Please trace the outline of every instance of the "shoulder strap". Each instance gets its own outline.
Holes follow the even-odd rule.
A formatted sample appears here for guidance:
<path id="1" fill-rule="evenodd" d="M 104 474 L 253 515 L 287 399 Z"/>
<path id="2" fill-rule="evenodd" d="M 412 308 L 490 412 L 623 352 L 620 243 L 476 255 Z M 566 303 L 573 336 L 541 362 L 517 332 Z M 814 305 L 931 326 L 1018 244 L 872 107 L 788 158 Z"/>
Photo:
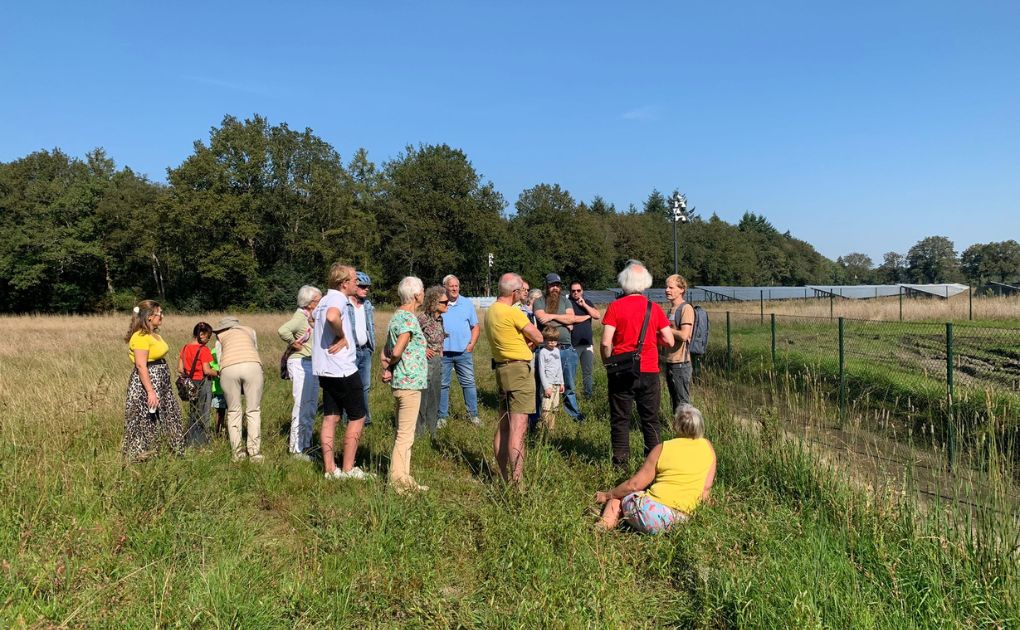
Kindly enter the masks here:
<path id="1" fill-rule="evenodd" d="M 636 348 L 636 350 L 640 353 L 642 349 L 648 325 L 652 308 L 652 302 L 648 300 L 645 314 L 642 326 Z"/>
<path id="2" fill-rule="evenodd" d="M 201 348 L 202 348 L 201 344 L 196 344 L 196 350 L 195 355 L 193 359 L 192 364 L 187 376 L 188 379 L 192 379 L 195 368 L 196 367 Z"/>

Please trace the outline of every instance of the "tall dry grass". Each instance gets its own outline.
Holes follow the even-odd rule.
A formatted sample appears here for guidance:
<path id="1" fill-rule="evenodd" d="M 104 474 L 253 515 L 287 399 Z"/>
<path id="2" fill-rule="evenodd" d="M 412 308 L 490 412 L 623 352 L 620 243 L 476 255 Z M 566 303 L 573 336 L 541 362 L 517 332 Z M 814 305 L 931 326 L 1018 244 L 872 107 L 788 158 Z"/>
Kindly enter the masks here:
<path id="1" fill-rule="evenodd" d="M 902 301 L 902 320 L 907 321 L 968 321 L 972 313 L 974 321 L 1014 324 L 1020 321 L 1020 296 L 996 297 L 974 297 L 972 307 L 966 293 L 948 299 L 904 297 Z M 842 317 L 852 319 L 895 321 L 900 320 L 901 306 L 899 297 L 860 299 L 862 300 L 835 298 L 825 298 L 797 300 L 777 300 L 764 302 L 764 312 L 766 316 L 770 313 L 809 317 Z M 733 302 L 702 303 L 709 311 L 743 313 L 760 313 L 763 305 L 759 302 Z"/>

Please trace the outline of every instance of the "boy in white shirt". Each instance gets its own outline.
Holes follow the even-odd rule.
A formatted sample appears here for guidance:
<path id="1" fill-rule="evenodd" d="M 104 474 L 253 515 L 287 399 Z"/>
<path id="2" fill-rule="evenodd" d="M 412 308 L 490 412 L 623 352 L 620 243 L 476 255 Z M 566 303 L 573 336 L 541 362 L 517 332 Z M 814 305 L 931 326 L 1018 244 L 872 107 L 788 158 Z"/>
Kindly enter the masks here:
<path id="1" fill-rule="evenodd" d="M 542 404 L 542 416 L 541 420 L 546 430 L 551 433 L 555 427 L 556 416 L 560 406 L 560 396 L 564 391 L 564 380 L 558 344 L 560 333 L 556 328 L 550 326 L 543 329 L 544 346 L 539 350 L 537 360 L 537 369 L 543 393 Z"/>

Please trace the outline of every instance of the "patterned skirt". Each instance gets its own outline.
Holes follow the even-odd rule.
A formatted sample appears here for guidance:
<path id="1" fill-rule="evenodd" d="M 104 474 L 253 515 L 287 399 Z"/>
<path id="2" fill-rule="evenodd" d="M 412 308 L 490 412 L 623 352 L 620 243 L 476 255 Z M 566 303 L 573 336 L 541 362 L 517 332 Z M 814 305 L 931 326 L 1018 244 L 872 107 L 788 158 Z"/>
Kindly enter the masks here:
<path id="1" fill-rule="evenodd" d="M 146 392 L 141 382 L 137 368 L 133 369 L 128 385 L 125 408 L 125 431 L 122 449 L 125 459 L 131 462 L 144 461 L 156 453 L 162 443 L 178 456 L 184 453 L 184 432 L 182 424 L 181 409 L 172 384 L 170 373 L 165 361 L 149 363 L 147 367 L 152 385 L 159 400 L 158 410 L 156 419 L 150 419 Z"/>

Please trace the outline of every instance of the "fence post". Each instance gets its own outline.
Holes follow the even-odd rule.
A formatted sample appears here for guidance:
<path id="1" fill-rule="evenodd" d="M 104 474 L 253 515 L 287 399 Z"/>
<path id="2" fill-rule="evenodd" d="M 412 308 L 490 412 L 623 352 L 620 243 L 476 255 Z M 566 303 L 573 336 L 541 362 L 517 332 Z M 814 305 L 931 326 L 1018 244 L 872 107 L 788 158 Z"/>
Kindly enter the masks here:
<path id="1" fill-rule="evenodd" d="M 764 322 L 764 290 L 760 290 L 760 323 L 763 324 Z"/>
<path id="2" fill-rule="evenodd" d="M 771 353 L 772 365 L 774 372 L 776 369 L 776 317 L 775 313 L 770 313 L 771 327 Z"/>
<path id="3" fill-rule="evenodd" d="M 730 312 L 726 310 L 726 329 L 727 351 L 727 367 L 728 371 L 732 371 L 732 352 L 731 331 Z"/>
<path id="4" fill-rule="evenodd" d="M 973 288 L 968 286 L 968 320 L 973 322 Z"/>
<path id="5" fill-rule="evenodd" d="M 840 426 L 842 427 L 845 420 L 846 412 L 846 384 L 845 361 L 845 321 L 842 316 L 838 320 L 839 375 L 839 408 Z"/>
<path id="6" fill-rule="evenodd" d="M 951 472 L 955 463 L 955 444 L 956 440 L 955 431 L 954 406 L 954 351 L 953 324 L 950 322 L 946 322 L 946 339 L 947 401 L 948 410 L 947 419 L 947 442 L 948 467 Z"/>
<path id="7" fill-rule="evenodd" d="M 903 322 L 903 288 L 902 285 L 899 289 L 899 321 Z"/>
<path id="8" fill-rule="evenodd" d="M 834 300 L 834 296 L 835 295 L 830 292 L 829 296 L 830 298 L 830 320 L 833 319 L 834 312 L 833 309 Z"/>

